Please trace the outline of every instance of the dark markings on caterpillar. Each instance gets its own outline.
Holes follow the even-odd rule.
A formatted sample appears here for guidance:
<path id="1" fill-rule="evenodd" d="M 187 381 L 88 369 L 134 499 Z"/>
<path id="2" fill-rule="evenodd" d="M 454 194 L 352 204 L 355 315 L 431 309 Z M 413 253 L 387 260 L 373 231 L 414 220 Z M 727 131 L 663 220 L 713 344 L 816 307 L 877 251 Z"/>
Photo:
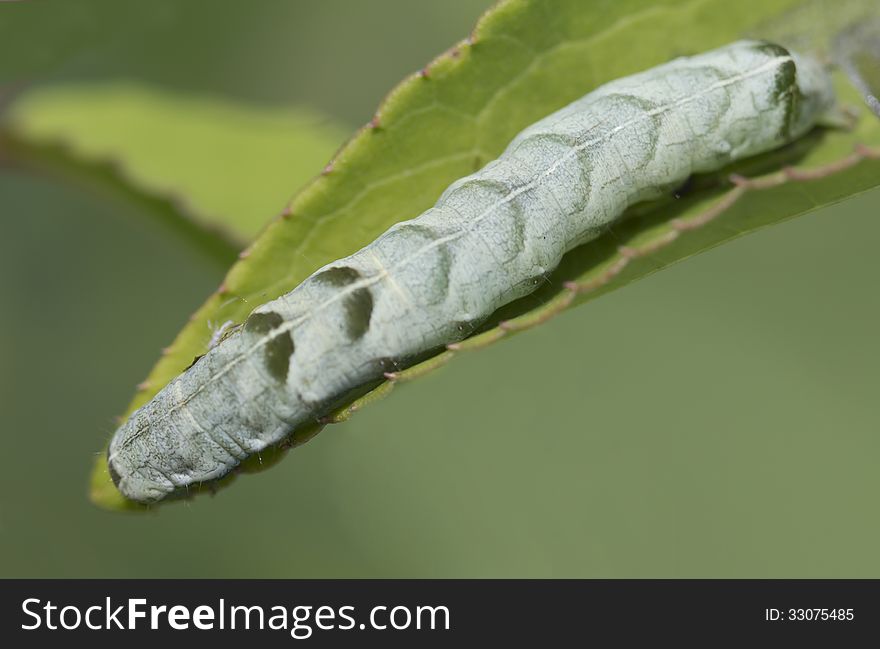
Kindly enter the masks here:
<path id="1" fill-rule="evenodd" d="M 346 311 L 346 328 L 348 335 L 352 340 L 356 340 L 360 338 L 366 333 L 369 328 L 373 309 L 373 299 L 370 290 L 366 288 L 359 288 L 351 293 L 344 301 L 344 307 Z"/>
<path id="2" fill-rule="evenodd" d="M 773 90 L 778 101 L 786 107 L 780 130 L 780 137 L 785 138 L 790 137 L 800 98 L 800 94 L 797 82 L 797 70 L 796 63 L 790 58 L 786 62 L 780 65 L 775 77 Z M 791 57 L 790 52 L 783 46 L 768 42 L 757 45 L 758 51 L 777 57 Z"/>
<path id="3" fill-rule="evenodd" d="M 361 279 L 361 274 L 353 268 L 341 266 L 342 267 L 333 267 L 319 273 L 314 276 L 314 281 L 336 288 L 342 288 Z"/>
<path id="4" fill-rule="evenodd" d="M 290 358 L 294 352 L 295 348 L 292 337 L 289 332 L 284 332 L 276 335 L 265 345 L 265 361 L 270 374 L 276 378 L 281 383 L 285 383 L 289 369 Z"/>
<path id="5" fill-rule="evenodd" d="M 756 43 L 755 47 L 756 51 L 766 54 L 772 57 L 785 58 L 790 56 L 789 50 L 778 44 L 764 41 Z"/>
<path id="6" fill-rule="evenodd" d="M 283 331 L 276 334 L 265 344 L 263 357 L 269 374 L 280 383 L 284 383 L 288 376 L 290 359 L 295 350 L 293 339 L 289 331 Z M 244 331 L 258 337 L 267 335 L 285 321 L 277 312 L 257 312 L 249 316 L 244 325 Z"/>
<path id="7" fill-rule="evenodd" d="M 345 314 L 345 320 L 344 324 L 347 335 L 353 341 L 360 339 L 368 331 L 373 311 L 373 299 L 371 291 L 367 288 L 357 288 L 343 299 L 343 307 Z M 333 267 L 315 276 L 315 280 L 319 283 L 335 289 L 344 288 L 362 279 L 362 275 L 355 269 L 348 267 Z"/>
<path id="8" fill-rule="evenodd" d="M 777 88 L 779 100 L 785 104 L 785 112 L 780 132 L 780 136 L 786 139 L 790 137 L 794 120 L 798 110 L 798 104 L 800 100 L 800 94 L 796 84 L 796 71 L 794 62 L 790 62 L 781 67 L 777 77 Z"/>

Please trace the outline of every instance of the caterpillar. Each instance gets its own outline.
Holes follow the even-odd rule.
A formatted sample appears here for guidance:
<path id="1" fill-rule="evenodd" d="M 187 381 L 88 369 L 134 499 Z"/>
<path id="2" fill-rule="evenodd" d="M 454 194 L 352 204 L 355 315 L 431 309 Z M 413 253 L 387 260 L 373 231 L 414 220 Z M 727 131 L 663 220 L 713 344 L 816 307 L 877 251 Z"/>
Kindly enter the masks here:
<path id="1" fill-rule="evenodd" d="M 608 83 L 520 132 L 499 158 L 449 186 L 433 207 L 412 220 L 398 223 L 360 251 L 320 268 L 292 291 L 253 310 L 239 328 L 226 332 L 218 343 L 117 428 L 108 449 L 108 467 L 113 482 L 126 498 L 145 504 L 185 494 L 189 486 L 223 477 L 248 457 L 288 438 L 293 432 L 323 416 L 347 396 L 380 379 L 388 369 L 406 365 L 464 337 L 500 307 L 532 291 L 567 251 L 600 235 L 632 205 L 667 194 L 693 174 L 718 170 L 736 160 L 774 149 L 808 132 L 836 104 L 830 76 L 817 61 L 764 41 L 740 41 L 707 53 L 675 60 L 655 68 Z"/>

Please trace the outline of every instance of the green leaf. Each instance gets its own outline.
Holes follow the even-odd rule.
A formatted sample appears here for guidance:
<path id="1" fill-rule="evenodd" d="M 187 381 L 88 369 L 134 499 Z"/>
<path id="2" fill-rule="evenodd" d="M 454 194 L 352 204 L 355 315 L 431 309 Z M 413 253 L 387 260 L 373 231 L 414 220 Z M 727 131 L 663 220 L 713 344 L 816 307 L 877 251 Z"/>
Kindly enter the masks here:
<path id="1" fill-rule="evenodd" d="M 292 289 L 318 267 L 364 246 L 395 222 L 415 216 L 431 205 L 450 182 L 475 170 L 499 154 L 517 131 L 602 83 L 660 63 L 680 54 L 701 52 L 733 40 L 800 4 L 795 0 L 744 0 L 736 4 L 720 0 L 583 2 L 579 0 L 532 1 L 510 0 L 499 3 L 482 18 L 471 36 L 392 90 L 372 121 L 341 150 L 320 178 L 304 189 L 232 267 L 223 285 L 197 312 L 153 370 L 129 408 L 129 413 L 144 403 L 206 348 L 205 322 L 241 321 L 253 307 Z M 371 393 L 331 417 L 337 422 L 370 400 L 388 393 L 397 381 L 418 376 L 466 350 L 476 348 L 546 319 L 577 301 L 585 301 L 729 239 L 864 191 L 880 182 L 880 161 L 867 159 L 872 150 L 855 146 L 880 144 L 880 122 L 864 117 L 853 130 L 819 130 L 792 146 L 739 167 L 736 172 L 753 176 L 773 171 L 770 175 L 732 185 L 724 173 L 701 179 L 687 197 L 641 208 L 610 234 L 569 254 L 546 286 L 533 295 L 501 310 L 480 334 L 419 365 L 395 375 Z M 131 507 L 110 483 L 102 456 L 93 474 L 92 495 L 94 502 L 109 508 Z M 846 102 L 858 103 L 858 95 L 843 82 L 840 87 Z M 813 173 L 778 172 L 783 165 L 795 163 Z M 297 432 L 295 444 L 318 431 Z M 263 453 L 264 465 L 282 455 Z"/>
<path id="2" fill-rule="evenodd" d="M 280 212 L 294 189 L 316 175 L 346 136 L 343 129 L 315 112 L 301 108 L 272 108 L 241 105 L 225 100 L 182 96 L 131 83 L 119 84 L 50 86 L 25 93 L 10 109 L 6 127 L 22 147 L 61 147 L 75 162 L 84 163 L 111 162 L 127 183 L 148 194 L 172 198 L 178 210 L 200 225 L 225 232 L 241 247 L 251 241 L 270 215 Z"/>

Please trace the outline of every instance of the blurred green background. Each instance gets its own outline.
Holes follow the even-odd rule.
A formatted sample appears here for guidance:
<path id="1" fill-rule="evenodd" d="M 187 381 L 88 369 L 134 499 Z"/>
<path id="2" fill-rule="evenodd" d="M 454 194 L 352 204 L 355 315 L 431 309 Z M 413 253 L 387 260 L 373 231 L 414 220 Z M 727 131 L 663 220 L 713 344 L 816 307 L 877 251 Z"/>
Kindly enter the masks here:
<path id="1" fill-rule="evenodd" d="M 54 178 L 0 166 L 0 455 L 0 577 L 514 577 L 879 577 L 880 422 L 877 262 L 877 191 L 723 246 L 561 316 L 542 327 L 456 361 L 326 431 L 270 471 L 240 479 L 231 489 L 144 515 L 111 514 L 94 508 L 85 496 L 92 460 L 158 353 L 224 275 L 224 265 L 136 205 Z M 0 85 L 5 90 L 56 82 L 134 80 L 173 90 L 267 105 L 298 104 L 321 112 L 352 128 L 366 121 L 391 86 L 466 34 L 487 3 L 474 0 L 151 1 L 85 0 L 0 5 Z"/>

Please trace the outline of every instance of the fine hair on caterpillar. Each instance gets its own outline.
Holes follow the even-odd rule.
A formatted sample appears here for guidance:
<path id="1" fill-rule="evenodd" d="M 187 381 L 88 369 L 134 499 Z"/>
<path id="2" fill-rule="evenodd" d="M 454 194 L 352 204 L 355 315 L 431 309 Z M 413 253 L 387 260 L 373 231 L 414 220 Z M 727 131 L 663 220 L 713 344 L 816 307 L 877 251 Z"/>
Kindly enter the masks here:
<path id="1" fill-rule="evenodd" d="M 716 171 L 737 160 L 776 149 L 810 131 L 835 103 L 830 77 L 820 63 L 764 41 L 743 41 L 697 56 L 679 59 L 645 72 L 608 83 L 522 131 L 498 159 L 451 185 L 432 208 L 413 219 L 396 224 L 361 251 L 322 267 L 292 291 L 254 310 L 239 329 L 219 338 L 206 355 L 133 414 L 115 433 L 107 455 L 112 479 L 127 498 L 146 504 L 186 492 L 189 485 L 220 479 L 248 457 L 322 418 L 344 396 L 376 381 L 388 372 L 464 338 L 500 307 L 534 291 L 567 251 L 606 232 L 632 205 L 675 192 L 692 174 Z"/>

